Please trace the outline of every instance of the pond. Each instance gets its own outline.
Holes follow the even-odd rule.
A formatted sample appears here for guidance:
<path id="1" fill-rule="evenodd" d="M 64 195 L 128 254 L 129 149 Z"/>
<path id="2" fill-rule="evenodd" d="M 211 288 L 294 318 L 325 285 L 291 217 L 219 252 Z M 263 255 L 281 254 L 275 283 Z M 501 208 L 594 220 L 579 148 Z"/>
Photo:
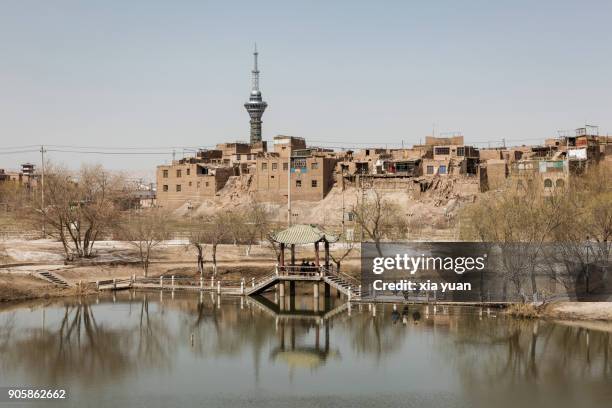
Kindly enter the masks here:
<path id="1" fill-rule="evenodd" d="M 612 400 L 611 333 L 574 325 L 537 320 L 519 320 L 502 315 L 499 310 L 463 307 L 384 305 L 347 305 L 335 297 L 327 304 L 321 300 L 315 308 L 311 297 L 298 297 L 291 307 L 277 308 L 272 297 L 255 299 L 200 294 L 125 291 L 103 297 L 70 298 L 0 306 L 0 385 L 66 389 L 68 398 L 63 403 L 13 402 L 8 406 L 175 407 L 289 407 L 323 406 L 344 407 L 453 407 L 500 406 L 608 407 Z"/>

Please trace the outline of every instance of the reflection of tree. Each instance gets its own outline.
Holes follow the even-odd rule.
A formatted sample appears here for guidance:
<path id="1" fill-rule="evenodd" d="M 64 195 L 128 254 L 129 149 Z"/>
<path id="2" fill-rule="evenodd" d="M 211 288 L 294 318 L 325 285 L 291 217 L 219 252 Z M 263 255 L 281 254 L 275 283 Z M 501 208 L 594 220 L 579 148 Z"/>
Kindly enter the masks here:
<path id="1" fill-rule="evenodd" d="M 142 304 L 140 325 L 121 327 L 98 323 L 94 315 L 94 307 L 86 303 L 65 304 L 61 318 L 54 328 L 50 322 L 43 328 L 22 330 L 18 336 L 7 337 L 7 342 L 2 342 L 9 327 L 5 326 L 1 331 L 0 342 L 4 356 L 3 362 L 7 368 L 24 370 L 39 382 L 44 384 L 65 383 L 67 379 L 76 379 L 88 383 L 109 381 L 145 365 L 158 366 L 169 360 L 169 349 L 173 343 L 169 337 L 167 328 L 161 319 L 153 319 L 148 314 L 148 302 L 145 298 Z"/>
<path id="2" fill-rule="evenodd" d="M 460 374 L 458 376 L 471 393 L 477 394 L 486 390 L 490 393 L 500 395 L 499 391 L 520 388 L 527 394 L 541 384 L 554 385 L 564 390 L 569 389 L 577 383 L 587 387 L 578 391 L 587 393 L 590 387 L 598 388 L 604 385 L 609 378 L 612 367 L 608 356 L 612 348 L 609 333 L 593 331 L 578 327 L 567 326 L 535 320 L 520 320 L 509 318 L 485 319 L 481 321 L 470 316 L 454 316 L 456 331 L 454 338 L 446 338 L 440 345 L 450 361 L 454 363 Z M 449 347 L 448 340 L 453 340 L 453 344 Z"/>
<path id="3" fill-rule="evenodd" d="M 407 333 L 406 328 L 402 326 L 395 326 L 390 323 L 390 319 L 382 315 L 375 317 L 364 311 L 365 312 L 353 314 L 350 319 L 343 322 L 343 328 L 350 333 L 352 347 L 357 353 L 371 354 L 375 356 L 377 360 L 381 360 L 385 356 L 389 356 L 392 352 L 401 350 L 401 344 Z"/>
<path id="4" fill-rule="evenodd" d="M 96 378 L 113 376 L 121 373 L 130 368 L 127 353 L 122 341 L 123 333 L 119 330 L 111 330 L 97 323 L 93 315 L 92 308 L 87 304 L 65 305 L 63 315 L 59 325 L 56 329 L 30 329 L 24 338 L 16 339 L 9 348 L 8 358 L 4 361 L 12 366 L 25 368 L 31 374 L 38 377 L 44 383 L 61 383 L 64 378 L 71 377 L 79 378 L 85 381 Z"/>
<path id="5" fill-rule="evenodd" d="M 140 364 L 160 366 L 163 365 L 169 366 L 171 362 L 170 352 L 175 348 L 175 340 L 171 334 L 163 318 L 158 314 L 152 317 L 149 312 L 149 303 L 148 295 L 144 294 L 141 306 L 139 319 L 138 334 L 136 349 L 136 358 Z"/>
<path id="6" fill-rule="evenodd" d="M 14 312 L 10 313 L 6 313 L 2 318 L 0 325 L 0 353 L 5 353 L 8 348 L 12 339 L 15 326 L 15 313 Z"/>

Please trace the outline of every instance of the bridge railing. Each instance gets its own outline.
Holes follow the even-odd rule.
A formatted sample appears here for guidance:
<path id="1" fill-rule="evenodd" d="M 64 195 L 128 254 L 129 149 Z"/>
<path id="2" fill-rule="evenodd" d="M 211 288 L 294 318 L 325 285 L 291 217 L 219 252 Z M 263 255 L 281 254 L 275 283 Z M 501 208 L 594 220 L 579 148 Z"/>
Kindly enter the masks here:
<path id="1" fill-rule="evenodd" d="M 129 281 L 136 284 L 149 285 L 161 288 L 181 288 L 190 287 L 204 289 L 221 291 L 226 290 L 241 291 L 245 292 L 250 288 L 255 287 L 267 281 L 271 278 L 276 276 L 276 273 L 272 273 L 258 278 L 225 279 L 221 277 L 216 277 L 202 278 L 198 276 L 192 277 L 182 277 L 163 275 L 156 277 L 145 277 L 133 278 Z"/>
<path id="2" fill-rule="evenodd" d="M 278 273 L 277 274 L 281 276 L 301 276 L 312 277 L 321 276 L 323 269 L 322 267 L 312 266 L 290 265 L 281 266 L 277 265 L 276 269 Z"/>
<path id="3" fill-rule="evenodd" d="M 356 288 L 360 286 L 361 284 L 360 280 L 350 275 L 343 272 L 339 271 L 332 265 L 331 264 L 329 268 L 323 268 L 324 273 L 327 275 L 336 276 L 348 283 L 352 288 Z"/>

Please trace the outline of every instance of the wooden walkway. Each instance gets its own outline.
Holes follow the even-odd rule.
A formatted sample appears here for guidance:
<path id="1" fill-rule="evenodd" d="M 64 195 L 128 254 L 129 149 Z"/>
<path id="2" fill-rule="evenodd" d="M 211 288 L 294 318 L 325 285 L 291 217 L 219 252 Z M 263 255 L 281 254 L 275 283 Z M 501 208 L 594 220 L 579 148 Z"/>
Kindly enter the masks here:
<path id="1" fill-rule="evenodd" d="M 249 296 L 261 294 L 278 283 L 289 282 L 310 282 L 315 283 L 320 282 L 325 283 L 347 296 L 349 301 L 359 299 L 361 295 L 361 288 L 358 281 L 351 276 L 321 267 L 308 270 L 298 267 L 288 267 L 280 268 L 276 267 L 273 273 L 257 278 L 237 280 L 190 278 L 186 278 L 170 276 L 162 276 L 158 278 L 134 277 L 127 279 L 114 279 L 95 282 L 98 290 L 120 290 L 133 288 L 140 289 L 198 291 L 211 291 L 222 295 L 243 296 Z"/>

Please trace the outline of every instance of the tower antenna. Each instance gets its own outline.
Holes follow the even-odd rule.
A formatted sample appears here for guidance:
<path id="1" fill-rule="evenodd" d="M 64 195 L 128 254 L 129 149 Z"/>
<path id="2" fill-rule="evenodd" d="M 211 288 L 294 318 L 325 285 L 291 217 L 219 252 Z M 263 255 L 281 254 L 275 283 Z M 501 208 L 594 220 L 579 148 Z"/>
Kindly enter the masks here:
<path id="1" fill-rule="evenodd" d="M 251 145 L 262 141 L 262 123 L 261 118 L 267 106 L 267 102 L 263 101 L 259 87 L 259 80 L 258 57 L 257 44 L 255 43 L 253 55 L 254 59 L 254 63 L 252 71 L 252 80 L 251 91 L 249 99 L 244 105 L 250 117 L 250 141 Z"/>

